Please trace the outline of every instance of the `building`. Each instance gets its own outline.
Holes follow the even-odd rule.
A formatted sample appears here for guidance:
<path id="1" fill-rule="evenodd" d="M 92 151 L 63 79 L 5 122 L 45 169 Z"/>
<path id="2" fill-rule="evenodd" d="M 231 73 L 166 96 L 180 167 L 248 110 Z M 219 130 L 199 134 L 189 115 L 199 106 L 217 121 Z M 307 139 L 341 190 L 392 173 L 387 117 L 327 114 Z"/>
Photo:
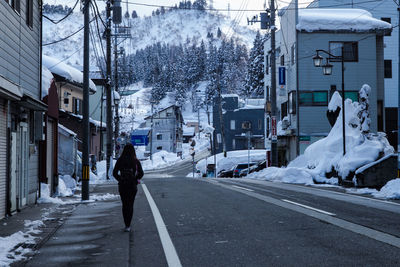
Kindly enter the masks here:
<path id="1" fill-rule="evenodd" d="M 399 36 L 399 27 L 393 27 L 392 32 L 387 32 L 384 36 L 384 76 L 385 96 L 384 101 L 385 115 L 384 126 L 385 132 L 391 145 L 397 148 L 397 141 L 398 117 L 397 110 L 399 105 L 398 100 L 399 82 L 398 78 L 399 56 L 398 46 Z M 373 1 L 355 0 L 341 0 L 340 2 L 333 0 L 318 0 L 311 3 L 308 7 L 314 7 L 327 8 L 331 7 L 338 8 L 360 8 L 366 10 L 371 13 L 374 18 L 382 20 L 392 24 L 393 25 L 397 25 L 399 21 L 399 13 L 397 10 L 398 5 L 392 0 L 384 0 L 377 2 Z"/>
<path id="2" fill-rule="evenodd" d="M 144 127 L 152 129 L 150 136 L 150 143 L 146 148 L 146 152 L 153 153 L 164 150 L 164 151 L 176 153 L 180 156 L 182 152 L 183 132 L 183 118 L 181 113 L 181 109 L 177 105 L 172 105 L 157 112 L 156 112 L 151 116 L 145 118 L 146 123 Z"/>
<path id="3" fill-rule="evenodd" d="M 332 95 L 336 91 L 341 92 L 341 61 L 329 60 L 333 66 L 332 76 L 323 75 L 321 68 L 314 67 L 312 57 L 316 55 L 316 50 L 324 50 L 336 56 L 341 56 L 341 47 L 345 50 L 344 59 L 344 72 L 345 98 L 349 98 L 354 101 L 358 101 L 358 92 L 364 83 L 371 86 L 370 102 L 371 132 L 384 131 L 384 62 L 383 53 L 384 43 L 382 38 L 392 30 L 390 24 L 374 18 L 367 11 L 351 9 L 300 9 L 298 15 L 298 21 L 296 26 L 296 22 L 294 3 L 292 2 L 288 7 L 279 13 L 281 22 L 281 30 L 277 33 L 279 42 L 277 46 L 276 64 L 277 74 L 277 104 L 280 114 L 278 120 L 283 120 L 286 116 L 284 127 L 285 135 L 280 137 L 278 144 L 285 147 L 286 155 L 284 155 L 286 162 L 292 160 L 299 154 L 303 153 L 308 145 L 326 136 L 331 128 L 326 116 L 327 106 Z M 265 42 L 266 59 L 266 80 L 265 84 L 270 85 L 271 74 L 270 69 L 271 64 L 270 57 L 270 41 Z M 327 55 L 321 51 L 321 55 L 326 59 Z M 270 94 L 268 85 L 267 98 Z M 284 76 L 285 82 L 280 81 Z"/>
<path id="4" fill-rule="evenodd" d="M 43 112 L 47 110 L 47 106 L 41 101 L 41 11 L 40 1 L 16 1 L 6 0 L 0 2 L 0 218 L 22 209 L 30 204 L 34 204 L 38 196 L 39 186 L 39 161 L 38 144 L 43 138 Z"/>
<path id="5" fill-rule="evenodd" d="M 253 149 L 264 149 L 264 110 L 263 99 L 249 99 L 244 103 L 240 103 L 238 95 L 233 94 L 221 95 L 222 101 L 222 119 L 224 127 L 224 138 L 222 138 L 221 115 L 219 111 L 219 102 L 217 97 L 215 102 L 214 100 L 213 111 L 213 127 L 215 128 L 214 135 L 216 153 L 221 153 L 223 150 L 223 146 L 222 142 L 225 141 L 226 147 L 226 151 L 241 150 L 250 148 Z"/>
<path id="6" fill-rule="evenodd" d="M 96 121 L 100 122 L 106 127 L 106 95 L 105 91 L 106 87 L 106 79 L 102 77 L 101 72 L 100 71 L 96 72 L 90 72 L 90 78 L 95 84 L 97 89 L 95 93 L 90 96 L 89 101 L 89 113 L 91 118 Z M 99 152 L 96 156 L 98 160 L 103 160 L 105 155 L 106 149 L 106 132 L 105 128 L 100 128 L 100 134 L 99 138 L 100 140 Z"/>
<path id="7" fill-rule="evenodd" d="M 83 129 L 82 125 L 83 117 L 82 115 L 83 111 L 82 102 L 83 104 L 83 73 L 79 70 L 68 65 L 54 58 L 43 56 L 43 65 L 49 69 L 53 75 L 57 89 L 57 93 L 59 98 L 59 106 L 60 110 L 59 115 L 59 123 L 64 126 L 73 131 L 77 134 L 78 144 L 78 150 L 82 150 Z M 90 144 L 89 148 L 90 154 L 99 155 L 100 149 L 100 134 L 106 132 L 106 126 L 104 122 L 102 123 L 94 119 L 90 118 L 89 123 L 90 121 Z M 89 78 L 89 87 L 91 95 L 95 94 L 97 90 L 95 83 Z"/>

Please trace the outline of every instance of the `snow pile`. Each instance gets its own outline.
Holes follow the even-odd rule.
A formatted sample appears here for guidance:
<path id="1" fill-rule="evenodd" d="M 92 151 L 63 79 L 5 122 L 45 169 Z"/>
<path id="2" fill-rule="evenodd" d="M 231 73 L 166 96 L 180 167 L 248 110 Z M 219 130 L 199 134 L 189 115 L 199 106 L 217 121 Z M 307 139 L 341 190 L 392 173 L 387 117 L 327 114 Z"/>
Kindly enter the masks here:
<path id="1" fill-rule="evenodd" d="M 27 257 L 23 256 L 32 251 L 31 249 L 20 246 L 19 245 L 24 243 L 27 244 L 35 244 L 35 237 L 28 232 L 25 233 L 21 231 L 19 231 L 7 237 L 0 237 L 0 266 L 10 266 L 11 263 L 22 260 Z"/>
<path id="2" fill-rule="evenodd" d="M 342 111 L 341 110 L 335 124 L 326 138 L 324 138 L 310 145 L 305 151 L 304 155 L 307 162 L 307 166 L 311 171 L 314 178 L 318 181 L 324 181 L 326 173 L 331 172 L 334 168 L 338 173 L 344 180 L 351 172 L 364 165 L 377 160 L 381 155 L 388 155 L 394 152 L 393 146 L 392 148 L 383 133 L 373 134 L 363 134 L 364 125 L 362 125 L 358 116 L 359 112 L 363 111 L 363 107 L 357 102 L 353 103 L 350 99 L 346 99 L 345 104 L 346 115 L 345 120 L 346 144 L 346 153 L 343 157 Z"/>
<path id="3" fill-rule="evenodd" d="M 152 156 L 153 160 L 149 159 L 141 162 L 142 163 L 142 167 L 144 171 L 163 168 L 166 167 L 170 166 L 176 163 L 182 159 L 176 155 L 178 154 L 170 152 L 168 152 L 163 150 L 155 153 Z"/>
<path id="4" fill-rule="evenodd" d="M 41 203 L 47 203 L 62 204 L 64 203 L 61 199 L 57 198 L 50 197 L 50 192 L 49 185 L 44 183 L 42 183 L 40 184 L 41 188 L 41 197 L 37 199 L 39 200 L 36 202 Z"/>
<path id="5" fill-rule="evenodd" d="M 340 111 L 339 115 L 335 123 L 328 136 L 312 144 L 306 149 L 304 154 L 299 156 L 289 164 L 287 168 L 275 168 L 271 167 L 247 176 L 251 178 L 290 183 L 313 184 L 313 181 L 335 184 L 339 181 L 337 178 L 326 179 L 326 174 L 332 171 L 344 179 L 353 177 L 347 177 L 359 168 L 376 161 L 381 158 L 391 155 L 394 151 L 388 142 L 384 133 L 372 134 L 368 132 L 369 128 L 366 122 L 368 118 L 368 93 L 370 89 L 368 85 L 364 85 L 360 91 L 361 104 L 357 102 L 353 103 L 350 99 L 346 99 L 345 104 L 345 109 L 346 153 L 343 157 L 342 121 L 341 100 L 340 95 L 335 93 L 329 105 L 329 110 L 335 110 L 339 107 Z M 379 192 L 375 191 L 368 191 L 368 193 L 373 193 L 375 197 L 392 198 L 396 198 L 400 197 L 400 179 L 389 181 Z M 367 193 L 364 189 L 363 193 Z"/>
<path id="6" fill-rule="evenodd" d="M 237 164 L 242 163 L 248 163 L 248 150 L 239 150 L 235 151 L 227 151 L 227 157 L 224 157 L 223 153 L 216 154 L 217 169 L 217 173 L 222 170 L 229 170 Z M 250 162 L 256 162 L 260 161 L 265 160 L 266 156 L 266 150 L 250 150 Z M 200 160 L 195 167 L 203 173 L 206 173 L 206 162 L 209 164 L 214 163 L 214 157 L 209 157 L 206 159 Z"/>
<path id="7" fill-rule="evenodd" d="M 57 195 L 62 197 L 71 196 L 73 195 L 73 193 L 72 189 L 67 187 L 64 182 L 64 180 L 59 178 L 59 183 L 57 189 Z"/>
<path id="8" fill-rule="evenodd" d="M 41 85 L 42 91 L 42 96 L 41 94 L 42 99 L 46 96 L 48 95 L 49 89 L 51 85 L 51 83 L 54 78 L 54 77 L 50 71 L 43 65 L 42 66 L 42 81 Z"/>
<path id="9" fill-rule="evenodd" d="M 400 179 L 398 178 L 388 182 L 385 186 L 380 189 L 381 190 L 372 194 L 373 196 L 378 198 L 393 199 L 400 199 Z"/>
<path id="10" fill-rule="evenodd" d="M 299 14 L 298 23 L 295 29 L 310 32 L 314 31 L 327 30 L 335 31 L 340 30 L 347 30 L 356 32 L 374 30 L 387 30 L 392 28 L 391 24 L 375 18 L 373 18 L 370 12 L 360 9 L 347 9 L 343 8 L 337 9 L 328 9 L 319 8 L 315 9 L 299 9 Z"/>

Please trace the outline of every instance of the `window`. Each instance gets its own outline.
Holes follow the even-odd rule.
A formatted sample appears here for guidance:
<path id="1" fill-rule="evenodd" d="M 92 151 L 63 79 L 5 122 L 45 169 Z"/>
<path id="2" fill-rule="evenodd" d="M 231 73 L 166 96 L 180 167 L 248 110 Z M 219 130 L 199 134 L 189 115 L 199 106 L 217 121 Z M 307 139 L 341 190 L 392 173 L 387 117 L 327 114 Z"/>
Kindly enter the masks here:
<path id="1" fill-rule="evenodd" d="M 295 62 L 295 55 L 296 57 L 295 50 L 295 44 L 293 44 L 291 48 L 291 64 L 293 65 Z"/>
<path id="2" fill-rule="evenodd" d="M 243 121 L 245 122 L 242 122 L 242 129 L 251 129 L 251 122 L 247 121 Z"/>
<path id="3" fill-rule="evenodd" d="M 266 56 L 265 63 L 266 61 L 265 69 L 265 73 L 268 74 L 269 74 L 269 57 L 267 54 Z"/>
<path id="4" fill-rule="evenodd" d="M 167 117 L 171 117 L 172 115 L 172 113 L 168 112 L 166 114 Z"/>
<path id="5" fill-rule="evenodd" d="M 354 102 L 357 101 L 358 103 L 359 99 L 359 96 L 358 91 L 345 91 L 345 99 L 350 99 Z M 340 90 L 339 92 L 342 97 L 342 94 Z"/>
<path id="6" fill-rule="evenodd" d="M 346 62 L 357 62 L 358 60 L 358 42 L 330 42 L 329 45 L 329 52 L 334 55 L 339 57 L 342 56 L 341 50 L 343 46 L 343 49 L 344 55 L 343 55 L 345 63 Z M 338 59 L 334 59 L 330 58 L 330 61 L 335 62 L 339 62 L 342 60 Z"/>
<path id="7" fill-rule="evenodd" d="M 301 91 L 299 97 L 300 105 L 307 106 L 326 106 L 328 103 L 328 92 L 326 91 L 303 91 L 302 93 Z"/>
<path id="8" fill-rule="evenodd" d="M 389 17 L 382 17 L 381 20 L 391 24 L 391 18 Z M 391 32 L 389 32 L 384 35 L 386 36 L 391 36 Z"/>
<path id="9" fill-rule="evenodd" d="M 392 60 L 384 60 L 384 78 L 392 78 Z"/>
<path id="10" fill-rule="evenodd" d="M 283 66 L 285 65 L 285 61 L 284 56 L 283 54 L 280 58 L 280 65 Z"/>
<path id="11" fill-rule="evenodd" d="M 33 0 L 26 0 L 26 23 L 31 29 L 33 26 Z"/>
<path id="12" fill-rule="evenodd" d="M 73 98 L 73 113 L 78 115 L 82 115 L 82 101 L 81 99 Z"/>
<path id="13" fill-rule="evenodd" d="M 288 100 L 288 110 L 289 114 L 296 114 L 296 91 L 291 91 L 290 93 L 289 91 Z"/>
<path id="14" fill-rule="evenodd" d="M 262 128 L 262 121 L 260 118 L 258 121 L 258 129 L 261 130 Z"/>
<path id="15" fill-rule="evenodd" d="M 231 130 L 235 130 L 235 120 L 231 120 L 230 123 L 230 128 Z"/>
<path id="16" fill-rule="evenodd" d="M 327 105 L 328 103 L 328 95 L 326 91 L 320 91 L 318 92 L 313 92 L 313 105 Z"/>
<path id="17" fill-rule="evenodd" d="M 236 148 L 236 140 L 234 139 L 232 139 L 232 149 L 235 150 Z"/>
<path id="18" fill-rule="evenodd" d="M 162 140 L 162 134 L 157 134 L 157 140 Z"/>
<path id="19" fill-rule="evenodd" d="M 283 102 L 281 105 L 281 119 L 282 119 L 287 116 L 287 114 L 288 102 Z"/>
<path id="20" fill-rule="evenodd" d="M 312 96 L 312 92 L 300 92 L 299 99 L 301 105 L 312 105 L 312 101 L 313 97 Z"/>
<path id="21" fill-rule="evenodd" d="M 159 146 L 155 149 L 159 150 L 162 150 L 162 146 Z"/>
<path id="22" fill-rule="evenodd" d="M 6 0 L 7 4 L 8 2 L 10 6 L 18 13 L 20 13 L 20 0 Z"/>

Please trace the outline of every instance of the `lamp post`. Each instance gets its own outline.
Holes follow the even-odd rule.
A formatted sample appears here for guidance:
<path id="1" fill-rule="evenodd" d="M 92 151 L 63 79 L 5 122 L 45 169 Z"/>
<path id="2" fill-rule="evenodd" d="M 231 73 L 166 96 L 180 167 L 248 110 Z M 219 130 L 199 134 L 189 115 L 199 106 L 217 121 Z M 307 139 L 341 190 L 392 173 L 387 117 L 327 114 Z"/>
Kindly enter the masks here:
<path id="1" fill-rule="evenodd" d="M 315 51 L 318 53 L 313 58 L 313 62 L 315 67 L 322 67 L 323 73 L 325 75 L 331 75 L 332 71 L 333 65 L 329 64 L 330 60 L 340 60 L 341 64 L 341 68 L 342 88 L 341 87 L 342 95 L 342 123 L 343 145 L 343 155 L 347 154 L 346 153 L 345 130 L 345 100 L 344 79 L 344 46 L 342 46 L 341 49 L 341 56 L 336 56 L 332 54 L 327 51 L 319 49 Z M 324 59 L 320 54 L 320 53 L 324 53 L 330 56 L 326 58 L 326 62 L 323 66 L 323 59 Z"/>

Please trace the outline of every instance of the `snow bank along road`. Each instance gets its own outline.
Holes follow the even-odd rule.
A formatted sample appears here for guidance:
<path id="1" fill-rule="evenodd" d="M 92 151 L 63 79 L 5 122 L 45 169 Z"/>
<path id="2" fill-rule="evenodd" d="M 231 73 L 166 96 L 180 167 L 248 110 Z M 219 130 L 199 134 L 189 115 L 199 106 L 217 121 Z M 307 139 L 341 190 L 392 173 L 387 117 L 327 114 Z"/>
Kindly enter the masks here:
<path id="1" fill-rule="evenodd" d="M 29 262 L 27 266 L 38 266 L 42 264 L 49 266 L 79 265 L 90 266 L 267 266 L 307 266 L 311 265 L 326 266 L 358 265 L 365 266 L 400 266 L 400 207 L 399 203 L 366 198 L 323 189 L 294 185 L 235 179 L 213 179 L 176 177 L 157 179 L 153 173 L 151 179 L 145 177 L 137 195 L 132 233 L 122 233 L 122 221 L 119 200 L 93 203 L 79 206 L 71 216 L 49 241 L 41 248 L 40 253 Z M 105 192 L 117 193 L 116 185 L 102 185 L 95 189 Z"/>

